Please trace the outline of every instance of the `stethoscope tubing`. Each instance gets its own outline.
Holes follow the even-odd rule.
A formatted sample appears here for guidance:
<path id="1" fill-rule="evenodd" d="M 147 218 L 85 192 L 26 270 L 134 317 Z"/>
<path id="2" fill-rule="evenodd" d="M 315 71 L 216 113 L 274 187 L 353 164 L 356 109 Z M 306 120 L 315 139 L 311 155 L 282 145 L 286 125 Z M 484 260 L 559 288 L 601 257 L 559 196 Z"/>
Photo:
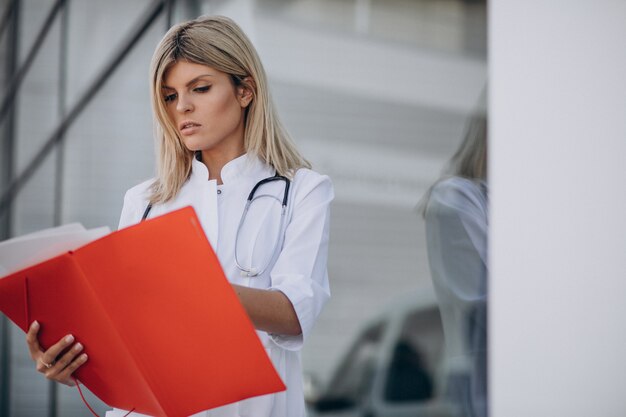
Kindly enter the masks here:
<path id="1" fill-rule="evenodd" d="M 248 196 L 235 236 L 235 248 L 234 253 L 235 263 L 237 267 L 241 272 L 242 276 L 251 277 L 262 275 L 266 270 L 276 259 L 281 245 L 283 241 L 286 228 L 286 218 L 288 203 L 289 191 L 291 182 L 287 177 L 276 175 L 261 180 L 255 184 Z M 254 200 L 262 197 L 268 197 L 276 199 L 281 205 L 281 217 L 278 236 L 272 249 L 272 254 L 263 268 L 259 269 L 253 267 L 247 268 L 241 265 L 238 258 L 237 250 L 240 232 L 251 205 Z M 259 187 L 263 185 L 275 181 L 284 181 L 285 185 L 283 197 L 282 201 L 274 195 L 268 194 L 255 195 Z M 152 203 L 148 203 L 140 221 L 146 220 L 153 206 Z"/>
<path id="2" fill-rule="evenodd" d="M 241 271 L 241 275 L 247 277 L 253 277 L 262 275 L 267 269 L 276 259 L 283 241 L 286 228 L 286 219 L 290 181 L 289 179 L 283 176 L 275 175 L 275 176 L 266 178 L 260 181 L 254 186 L 249 195 L 236 232 L 234 256 L 237 268 Z M 250 206 L 256 198 L 269 197 L 277 200 L 281 205 L 281 217 L 278 236 L 271 251 L 272 254 L 263 267 L 259 269 L 253 267 L 247 268 L 240 264 L 237 251 L 240 232 L 248 212 Z M 261 186 L 272 181 L 285 181 L 285 187 L 282 201 L 275 196 L 270 194 L 264 194 L 255 196 L 257 189 Z"/>

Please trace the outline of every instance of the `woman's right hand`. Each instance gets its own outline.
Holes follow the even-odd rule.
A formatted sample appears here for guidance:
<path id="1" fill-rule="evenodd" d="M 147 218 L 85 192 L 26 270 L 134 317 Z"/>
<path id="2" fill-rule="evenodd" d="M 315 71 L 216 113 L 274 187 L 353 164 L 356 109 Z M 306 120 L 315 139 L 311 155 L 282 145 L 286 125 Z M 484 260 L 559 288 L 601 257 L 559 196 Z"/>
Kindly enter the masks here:
<path id="1" fill-rule="evenodd" d="M 31 358 L 36 364 L 37 371 L 44 374 L 47 379 L 52 380 L 71 386 L 75 385 L 72 375 L 80 366 L 86 362 L 87 358 L 86 354 L 80 354 L 84 347 L 78 342 L 68 349 L 74 341 L 74 337 L 71 334 L 66 336 L 47 350 L 43 351 L 38 341 L 37 335 L 41 325 L 35 320 L 31 325 L 26 335 L 26 339 L 30 352 Z"/>

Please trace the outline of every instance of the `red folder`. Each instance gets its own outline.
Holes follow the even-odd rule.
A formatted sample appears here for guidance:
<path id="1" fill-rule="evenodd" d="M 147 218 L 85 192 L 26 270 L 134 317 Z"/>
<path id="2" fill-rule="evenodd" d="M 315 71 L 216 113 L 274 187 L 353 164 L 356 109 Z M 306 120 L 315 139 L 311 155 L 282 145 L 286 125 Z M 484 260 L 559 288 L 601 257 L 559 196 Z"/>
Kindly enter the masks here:
<path id="1" fill-rule="evenodd" d="M 82 343 L 89 359 L 74 375 L 96 395 L 110 406 L 156 416 L 182 417 L 254 396 L 281 391 L 285 389 L 232 287 L 228 282 L 192 208 L 188 207 L 110 234 L 82 247 L 0 279 L 0 309 L 25 332 L 33 320 L 41 322 L 40 343 L 46 349 L 70 332 Z"/>

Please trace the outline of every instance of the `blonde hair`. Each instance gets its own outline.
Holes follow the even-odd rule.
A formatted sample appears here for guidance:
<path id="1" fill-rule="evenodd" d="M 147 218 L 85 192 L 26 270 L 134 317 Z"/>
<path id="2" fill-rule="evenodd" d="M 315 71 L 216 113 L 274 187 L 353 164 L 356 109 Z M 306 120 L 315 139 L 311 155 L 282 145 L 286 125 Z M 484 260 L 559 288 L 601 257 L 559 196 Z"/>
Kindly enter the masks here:
<path id="1" fill-rule="evenodd" d="M 157 179 L 152 185 L 150 200 L 152 204 L 167 202 L 174 197 L 190 175 L 194 152 L 186 148 L 176 128 L 169 119 L 161 91 L 166 71 L 179 61 L 206 65 L 229 75 L 234 85 L 248 87 L 253 94 L 253 98 L 245 113 L 244 147 L 247 153 L 258 156 L 280 174 L 291 178 L 297 169 L 303 167 L 310 168 L 310 164 L 299 153 L 285 128 L 280 121 L 269 93 L 268 81 L 260 59 L 251 42 L 238 25 L 228 18 L 221 16 L 203 16 L 196 19 L 173 26 L 165 35 L 158 45 L 153 55 L 150 72 L 151 96 L 158 144 Z"/>
<path id="2" fill-rule="evenodd" d="M 434 187 L 443 180 L 455 176 L 465 178 L 477 182 L 487 179 L 487 147 L 488 119 L 485 114 L 475 113 L 471 117 L 467 123 L 463 140 L 453 156 L 450 160 L 442 176 L 429 188 L 420 201 L 417 206 L 417 210 L 425 217 L 428 204 Z"/>
<path id="3" fill-rule="evenodd" d="M 480 114 L 475 114 L 471 118 L 466 128 L 466 133 L 463 141 L 451 159 L 448 169 L 448 175 L 463 177 L 469 179 L 486 179 L 487 175 L 487 116 Z"/>

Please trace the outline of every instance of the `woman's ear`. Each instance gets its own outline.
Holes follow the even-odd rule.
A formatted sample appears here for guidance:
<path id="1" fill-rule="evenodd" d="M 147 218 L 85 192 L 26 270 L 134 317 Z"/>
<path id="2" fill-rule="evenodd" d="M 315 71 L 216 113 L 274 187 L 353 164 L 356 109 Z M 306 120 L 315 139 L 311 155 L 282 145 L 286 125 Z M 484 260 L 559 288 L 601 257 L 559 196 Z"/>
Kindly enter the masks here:
<path id="1" fill-rule="evenodd" d="M 256 86 L 252 77 L 248 76 L 242 79 L 241 85 L 237 88 L 238 94 L 238 99 L 242 108 L 247 108 L 254 98 Z"/>

